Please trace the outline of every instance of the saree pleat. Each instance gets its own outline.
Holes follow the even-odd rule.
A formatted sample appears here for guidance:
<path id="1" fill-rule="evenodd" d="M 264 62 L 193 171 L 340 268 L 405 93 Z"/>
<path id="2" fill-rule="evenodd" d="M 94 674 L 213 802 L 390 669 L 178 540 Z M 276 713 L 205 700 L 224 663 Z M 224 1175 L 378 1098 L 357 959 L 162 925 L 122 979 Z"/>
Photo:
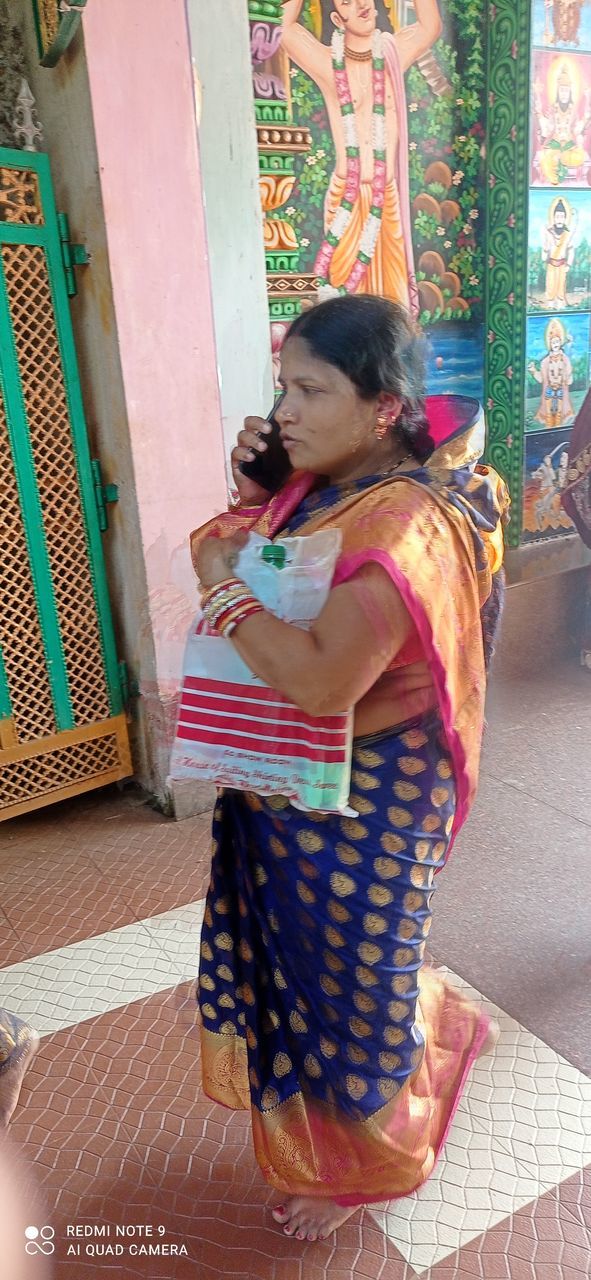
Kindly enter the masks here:
<path id="1" fill-rule="evenodd" d="M 351 804 L 358 817 L 303 813 L 281 798 L 223 792 L 215 809 L 212 877 L 207 899 L 201 953 L 200 994 L 204 1090 L 226 1106 L 251 1108 L 256 1156 L 267 1181 L 281 1191 L 326 1196 L 348 1205 L 408 1194 L 430 1174 L 455 1108 L 466 1072 L 486 1033 L 486 1022 L 469 1002 L 422 965 L 430 925 L 435 872 L 445 859 L 454 817 L 455 791 L 451 760 L 436 716 L 354 746 Z"/>

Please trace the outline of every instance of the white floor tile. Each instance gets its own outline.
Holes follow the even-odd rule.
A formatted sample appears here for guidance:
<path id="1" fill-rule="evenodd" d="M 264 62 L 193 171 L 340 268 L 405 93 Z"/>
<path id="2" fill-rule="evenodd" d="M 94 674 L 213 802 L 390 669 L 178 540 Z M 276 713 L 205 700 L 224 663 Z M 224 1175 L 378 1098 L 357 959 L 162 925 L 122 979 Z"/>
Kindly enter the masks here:
<path id="1" fill-rule="evenodd" d="M 591 1081 L 500 1010 L 491 1005 L 454 974 L 448 978 L 475 996 L 501 1024 L 501 1040 L 495 1055 L 475 1063 L 441 1160 L 429 1182 L 414 1196 L 371 1210 L 373 1217 L 420 1276 L 442 1260 L 591 1162 Z"/>
<path id="2" fill-rule="evenodd" d="M 0 1003 L 34 1025 L 41 1035 L 47 1035 L 168 989 L 197 976 L 199 940 L 205 902 L 201 901 L 57 950 L 0 970 Z"/>

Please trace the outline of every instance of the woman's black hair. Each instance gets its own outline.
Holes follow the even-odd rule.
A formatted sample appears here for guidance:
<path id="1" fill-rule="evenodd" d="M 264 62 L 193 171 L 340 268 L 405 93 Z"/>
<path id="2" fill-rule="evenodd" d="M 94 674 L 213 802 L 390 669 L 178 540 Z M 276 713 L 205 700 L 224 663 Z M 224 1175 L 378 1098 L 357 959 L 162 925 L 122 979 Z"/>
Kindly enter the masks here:
<path id="1" fill-rule="evenodd" d="M 332 0 L 321 0 L 322 24 L 322 31 L 321 38 L 323 43 L 330 44 L 332 36 L 336 28 L 332 21 L 331 15 L 335 10 L 335 6 Z M 383 0 L 374 0 L 375 7 L 377 11 L 377 25 L 379 29 L 388 32 L 392 32 L 392 25 L 385 5 Z"/>
<path id="2" fill-rule="evenodd" d="M 425 340 L 404 307 L 385 298 L 371 295 L 351 295 L 330 299 L 302 313 L 291 325 L 286 339 L 297 336 L 305 341 L 314 357 L 336 367 L 350 379 L 362 399 L 371 400 L 385 393 L 401 399 L 402 409 L 395 428 L 416 458 L 424 462 L 433 450 L 425 408 Z"/>

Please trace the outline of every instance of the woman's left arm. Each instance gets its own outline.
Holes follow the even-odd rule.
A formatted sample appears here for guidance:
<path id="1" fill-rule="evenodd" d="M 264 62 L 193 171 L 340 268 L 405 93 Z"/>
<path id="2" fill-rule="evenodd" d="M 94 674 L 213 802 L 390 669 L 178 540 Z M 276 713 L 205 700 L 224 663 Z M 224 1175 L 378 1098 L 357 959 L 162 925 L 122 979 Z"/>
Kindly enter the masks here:
<path id="1" fill-rule="evenodd" d="M 238 652 L 253 672 L 270 686 L 277 689 L 308 714 L 315 716 L 339 713 L 356 704 L 378 679 L 410 635 L 413 624 L 400 595 L 384 569 L 369 562 L 351 580 L 333 589 L 324 608 L 309 632 L 282 621 L 266 611 L 247 618 L 236 627 L 231 638 Z M 202 550 L 198 570 L 202 583 L 209 587 L 229 575 L 227 540 L 212 549 L 208 539 Z"/>

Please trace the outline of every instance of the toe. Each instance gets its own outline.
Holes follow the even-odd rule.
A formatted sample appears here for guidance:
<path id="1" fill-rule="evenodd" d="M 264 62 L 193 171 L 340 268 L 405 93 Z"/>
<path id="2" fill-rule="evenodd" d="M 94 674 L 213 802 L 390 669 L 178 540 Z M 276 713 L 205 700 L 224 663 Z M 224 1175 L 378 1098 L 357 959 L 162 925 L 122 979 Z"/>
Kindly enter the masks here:
<path id="1" fill-rule="evenodd" d="M 288 1211 L 284 1205 L 274 1206 L 272 1210 L 272 1216 L 276 1222 L 282 1224 L 286 1222 L 288 1217 Z"/>

